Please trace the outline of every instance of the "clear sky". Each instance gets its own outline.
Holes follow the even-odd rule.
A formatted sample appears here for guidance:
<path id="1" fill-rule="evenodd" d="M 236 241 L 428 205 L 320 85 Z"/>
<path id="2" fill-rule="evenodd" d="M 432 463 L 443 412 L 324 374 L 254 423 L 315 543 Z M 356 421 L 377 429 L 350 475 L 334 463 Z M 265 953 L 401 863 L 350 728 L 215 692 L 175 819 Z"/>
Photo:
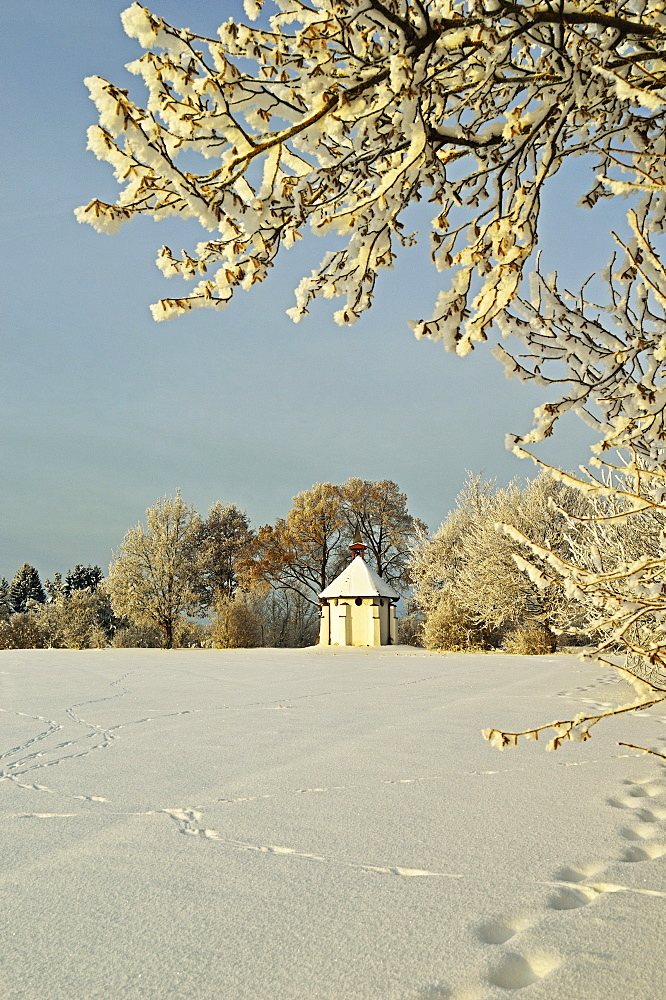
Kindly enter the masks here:
<path id="1" fill-rule="evenodd" d="M 148 305 L 180 287 L 163 278 L 153 263 L 159 246 L 192 247 L 200 235 L 192 224 L 138 220 L 110 237 L 75 222 L 73 209 L 95 197 L 114 201 L 117 189 L 109 168 L 86 150 L 86 128 L 97 119 L 82 78 L 99 73 L 143 100 L 142 85 L 122 68 L 142 50 L 123 33 L 118 16 L 129 0 L 30 0 L 0 5 L 2 280 L 0 407 L 0 574 L 10 578 L 25 560 L 36 566 L 43 578 L 83 562 L 108 566 L 112 550 L 156 499 L 177 490 L 203 514 L 217 499 L 244 507 L 255 527 L 287 514 L 292 496 L 319 481 L 342 482 L 351 476 L 394 479 L 409 496 L 410 510 L 435 528 L 451 508 L 468 468 L 505 482 L 513 476 L 532 476 L 535 469 L 504 451 L 504 434 L 528 430 L 531 410 L 544 397 L 504 378 L 502 369 L 486 349 L 460 360 L 433 343 L 415 341 L 405 322 L 431 313 L 439 278 L 427 260 L 427 238 L 380 281 L 374 309 L 350 329 L 335 326 L 330 302 L 314 308 L 309 319 L 296 327 L 286 316 L 298 278 L 317 264 L 327 247 L 322 239 L 303 240 L 261 286 L 243 294 L 223 313 L 199 312 L 162 325 L 151 321 Z M 603 260 L 612 206 L 603 205 L 591 213 L 573 207 L 580 191 L 570 170 L 553 187 L 541 227 L 546 261 L 575 286 Z M 241 0 L 156 0 L 148 6 L 174 23 L 212 33 L 219 22 L 241 13 Z M 541 454 L 568 469 L 587 459 L 590 434 L 574 420 Z"/>

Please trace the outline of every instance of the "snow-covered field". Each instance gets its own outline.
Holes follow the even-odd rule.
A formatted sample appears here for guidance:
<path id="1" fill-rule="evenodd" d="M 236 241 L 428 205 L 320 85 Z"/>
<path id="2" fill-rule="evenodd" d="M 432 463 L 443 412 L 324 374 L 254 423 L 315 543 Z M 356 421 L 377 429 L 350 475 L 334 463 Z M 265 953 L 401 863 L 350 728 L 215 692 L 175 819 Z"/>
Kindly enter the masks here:
<path id="1" fill-rule="evenodd" d="M 662 1000 L 666 995 L 666 770 L 658 760 L 615 745 L 618 738 L 664 749 L 666 719 L 656 711 L 599 726 L 592 741 L 545 754 L 542 742 L 499 753 L 479 736 L 482 727 L 520 728 L 626 698 L 625 686 L 611 671 L 567 657 L 441 656 L 401 647 L 369 650 L 7 651 L 0 653 L 0 903 L 3 931 L 0 953 L 1 1000 L 491 1000 L 519 995 L 532 1000 Z"/>

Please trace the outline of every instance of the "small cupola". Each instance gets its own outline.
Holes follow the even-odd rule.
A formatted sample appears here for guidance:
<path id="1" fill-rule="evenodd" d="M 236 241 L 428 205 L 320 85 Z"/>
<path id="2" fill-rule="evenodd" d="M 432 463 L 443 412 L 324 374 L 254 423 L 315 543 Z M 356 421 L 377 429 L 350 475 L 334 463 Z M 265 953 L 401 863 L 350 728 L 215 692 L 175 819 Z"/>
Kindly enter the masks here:
<path id="1" fill-rule="evenodd" d="M 363 542 L 360 531 L 360 528 L 357 522 L 354 538 L 349 547 L 352 552 L 353 558 L 358 556 L 362 559 L 364 559 L 364 555 L 367 548 L 367 545 Z"/>

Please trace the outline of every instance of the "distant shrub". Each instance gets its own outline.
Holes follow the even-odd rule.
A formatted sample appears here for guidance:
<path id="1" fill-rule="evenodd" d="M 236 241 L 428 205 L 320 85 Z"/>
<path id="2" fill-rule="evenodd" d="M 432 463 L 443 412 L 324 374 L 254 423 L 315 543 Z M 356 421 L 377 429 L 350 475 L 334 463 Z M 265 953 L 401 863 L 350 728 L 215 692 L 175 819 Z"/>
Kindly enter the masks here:
<path id="1" fill-rule="evenodd" d="M 179 648 L 211 648 L 211 641 L 209 631 L 209 627 L 199 622 L 193 621 L 188 621 L 177 631 L 177 644 Z"/>
<path id="2" fill-rule="evenodd" d="M 73 592 L 69 598 L 63 594 L 56 599 L 44 605 L 35 612 L 37 624 L 48 638 L 48 645 L 55 648 L 68 648 L 79 649 L 102 648 L 108 646 L 108 636 L 105 624 L 111 613 L 108 598 L 99 591 L 91 592 L 81 590 Z"/>
<path id="3" fill-rule="evenodd" d="M 7 620 L 0 621 L 0 649 L 20 649 L 45 648 L 50 645 L 48 636 L 38 623 L 36 614 L 32 612 L 22 612 L 11 615 Z"/>
<path id="4" fill-rule="evenodd" d="M 163 645 L 161 633 L 159 629 L 151 626 L 139 625 L 130 623 L 124 627 L 118 629 L 115 633 L 111 645 L 116 648 L 159 648 Z"/>
<path id="5" fill-rule="evenodd" d="M 423 647 L 423 616 L 417 612 L 411 612 L 397 619 L 397 643 L 419 647 Z"/>
<path id="6" fill-rule="evenodd" d="M 163 631 L 156 626 L 136 624 L 125 619 L 123 624 L 117 628 L 110 643 L 114 648 L 165 648 L 164 635 Z M 183 619 L 179 621 L 173 631 L 173 648 L 210 647 L 210 640 L 207 629 L 200 623 Z"/>
<path id="7" fill-rule="evenodd" d="M 554 652 L 556 647 L 556 637 L 548 627 L 538 622 L 532 622 L 518 627 L 506 635 L 503 645 L 504 652 L 516 655 L 545 655 Z"/>
<path id="8" fill-rule="evenodd" d="M 597 633 L 592 632 L 589 634 L 563 632 L 558 634 L 557 639 L 557 647 L 584 647 L 596 642 L 601 641 L 603 637 Z M 620 643 L 616 648 L 620 649 Z"/>
<path id="9" fill-rule="evenodd" d="M 285 589 L 273 589 L 262 596 L 255 598 L 255 608 L 260 617 L 261 625 L 261 641 L 257 644 L 264 647 L 283 648 L 301 648 L 316 644 L 319 638 L 320 610 L 302 595 Z"/>
<path id="10" fill-rule="evenodd" d="M 242 592 L 237 592 L 233 598 L 223 598 L 216 604 L 214 617 L 208 631 L 214 648 L 252 648 L 262 645 L 262 623 L 261 616 L 255 606 L 256 602 L 251 596 Z"/>
<path id="11" fill-rule="evenodd" d="M 437 604 L 429 610 L 423 625 L 422 634 L 422 643 L 427 649 L 453 651 L 470 651 L 486 649 L 486 643 L 481 628 L 472 622 L 456 602 L 447 595 L 442 595 Z"/>

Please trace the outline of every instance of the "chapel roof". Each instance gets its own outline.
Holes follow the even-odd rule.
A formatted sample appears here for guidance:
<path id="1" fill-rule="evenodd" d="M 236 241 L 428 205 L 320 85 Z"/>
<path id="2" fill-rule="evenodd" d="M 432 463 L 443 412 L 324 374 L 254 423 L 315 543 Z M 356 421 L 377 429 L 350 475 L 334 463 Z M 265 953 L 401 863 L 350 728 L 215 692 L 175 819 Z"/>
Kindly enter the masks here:
<path id="1" fill-rule="evenodd" d="M 375 572 L 367 565 L 361 556 L 356 556 L 346 568 L 319 594 L 320 598 L 327 599 L 345 597 L 385 597 L 395 599 L 399 599 L 399 594 L 391 587 Z"/>

